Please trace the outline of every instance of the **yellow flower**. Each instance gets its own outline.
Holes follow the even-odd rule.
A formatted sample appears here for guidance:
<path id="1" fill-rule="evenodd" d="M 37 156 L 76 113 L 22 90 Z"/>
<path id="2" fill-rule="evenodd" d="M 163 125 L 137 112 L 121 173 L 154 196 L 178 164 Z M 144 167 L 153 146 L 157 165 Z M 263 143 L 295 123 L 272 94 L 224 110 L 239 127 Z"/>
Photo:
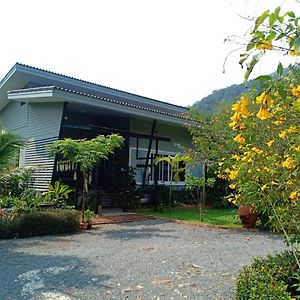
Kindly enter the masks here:
<path id="1" fill-rule="evenodd" d="M 241 115 L 244 119 L 245 118 L 251 113 L 248 111 L 249 99 L 245 96 L 241 96 L 240 100 L 233 104 L 232 106 L 232 110 L 236 112 L 239 116 L 240 117 Z M 232 121 L 236 122 L 240 120 L 236 120 L 236 118 L 232 118 Z"/>
<path id="2" fill-rule="evenodd" d="M 294 202 L 299 200 L 299 193 L 296 191 L 294 191 L 290 193 L 289 197 L 293 202 L 294 200 Z"/>
<path id="3" fill-rule="evenodd" d="M 239 171 L 238 170 L 234 171 L 235 170 L 231 171 L 230 172 L 229 177 L 232 181 L 233 180 L 238 176 Z"/>
<path id="4" fill-rule="evenodd" d="M 300 52 L 296 51 L 294 45 L 289 52 L 288 51 L 289 55 L 294 56 L 300 56 Z"/>
<path id="5" fill-rule="evenodd" d="M 271 181 L 271 185 L 279 185 L 279 183 L 275 181 Z"/>
<path id="6" fill-rule="evenodd" d="M 237 143 L 244 144 L 245 142 L 245 138 L 240 134 L 238 135 L 234 138 L 234 141 L 239 142 Z"/>
<path id="7" fill-rule="evenodd" d="M 264 91 L 265 92 L 263 92 L 257 97 L 256 98 L 256 103 L 259 104 L 264 104 L 266 106 L 272 106 L 270 107 L 274 106 L 274 101 L 269 94 L 270 93 L 268 93 Z"/>
<path id="8" fill-rule="evenodd" d="M 240 113 L 236 112 L 235 113 L 231 118 L 232 121 L 236 123 L 239 121 L 240 121 L 241 117 Z"/>
<path id="9" fill-rule="evenodd" d="M 265 183 L 261 188 L 262 192 L 264 192 L 266 190 L 267 186 Z"/>
<path id="10" fill-rule="evenodd" d="M 295 145 L 295 149 L 294 147 L 295 151 L 300 151 L 300 145 L 296 146 Z"/>
<path id="11" fill-rule="evenodd" d="M 236 205 L 236 199 L 232 198 L 230 198 L 229 197 L 228 202 L 233 204 Z"/>
<path id="12" fill-rule="evenodd" d="M 296 109 L 300 109 L 300 99 L 297 99 L 297 101 L 293 103 L 293 105 Z"/>
<path id="13" fill-rule="evenodd" d="M 298 85 L 298 86 L 293 88 L 292 91 L 292 93 L 295 97 L 300 98 L 300 85 Z"/>
<path id="14" fill-rule="evenodd" d="M 282 130 L 284 131 L 282 131 L 277 135 L 282 139 L 284 139 L 286 136 L 286 131 Z"/>
<path id="15" fill-rule="evenodd" d="M 247 96 L 243 95 L 242 97 L 241 95 L 240 101 L 241 105 L 245 107 L 249 105 L 250 102 Z"/>
<path id="16" fill-rule="evenodd" d="M 283 124 L 283 120 L 277 120 L 273 122 L 275 125 L 279 126 Z"/>
<path id="17" fill-rule="evenodd" d="M 282 161 L 282 167 L 284 167 L 288 169 L 292 169 L 295 168 L 295 164 L 292 158 L 288 157 L 283 163 Z"/>
<path id="18" fill-rule="evenodd" d="M 256 45 L 256 48 L 259 50 L 264 50 L 262 51 L 269 50 L 273 49 L 272 41 L 270 40 L 261 40 L 259 44 Z"/>
<path id="19" fill-rule="evenodd" d="M 260 110 L 259 111 L 256 116 L 260 119 L 263 120 L 265 120 L 271 117 L 272 117 L 272 115 L 268 110 L 266 107 L 261 106 Z"/>
<path id="20" fill-rule="evenodd" d="M 222 162 L 218 162 L 218 164 L 220 167 L 225 163 Z"/>
<path id="21" fill-rule="evenodd" d="M 287 129 L 288 134 L 289 133 L 297 133 L 298 131 L 297 127 L 295 125 L 293 125 L 291 126 Z"/>
<path id="22" fill-rule="evenodd" d="M 233 154 L 235 155 L 232 155 L 232 158 L 238 161 L 241 159 L 240 156 L 237 155 L 237 154 Z"/>
<path id="23" fill-rule="evenodd" d="M 268 142 L 266 142 L 266 144 L 269 148 L 270 147 L 273 145 L 274 141 L 275 140 L 271 140 Z"/>
<path id="24" fill-rule="evenodd" d="M 263 150 L 259 149 L 260 148 L 253 147 L 251 150 L 256 153 L 259 154 L 263 154 Z"/>
<path id="25" fill-rule="evenodd" d="M 231 184 L 228 186 L 232 189 L 235 189 L 235 184 Z"/>

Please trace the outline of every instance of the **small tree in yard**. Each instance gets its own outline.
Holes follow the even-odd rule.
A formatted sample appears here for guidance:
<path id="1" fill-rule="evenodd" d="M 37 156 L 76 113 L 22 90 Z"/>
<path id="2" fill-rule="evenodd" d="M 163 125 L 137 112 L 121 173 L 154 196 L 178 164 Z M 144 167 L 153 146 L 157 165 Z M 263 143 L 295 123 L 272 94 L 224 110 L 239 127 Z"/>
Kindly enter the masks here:
<path id="1" fill-rule="evenodd" d="M 79 168 L 83 175 L 83 189 L 82 212 L 82 220 L 84 217 L 83 213 L 85 209 L 87 195 L 88 191 L 88 187 L 89 175 L 92 170 L 101 159 L 107 159 L 109 154 L 113 154 L 115 149 L 119 148 L 123 145 L 124 138 L 116 134 L 112 134 L 108 136 L 100 135 L 90 140 L 82 139 L 74 140 L 76 139 L 67 138 L 63 140 L 58 140 L 48 147 L 48 150 L 51 156 L 61 155 L 63 158 L 68 160 L 72 163 L 78 164 Z"/>
<path id="2" fill-rule="evenodd" d="M 200 221 L 203 221 L 204 217 L 205 199 L 203 195 L 203 189 L 204 185 L 211 187 L 213 187 L 213 186 L 215 182 L 215 178 L 211 178 L 199 177 L 189 174 L 187 174 L 185 180 L 185 182 L 190 191 L 192 196 L 196 201 L 199 207 L 199 217 Z"/>
<path id="3" fill-rule="evenodd" d="M 168 205 L 169 213 L 169 218 L 170 216 L 171 209 L 172 191 L 172 184 L 173 180 L 177 183 L 180 179 L 180 173 L 181 173 L 185 170 L 185 166 L 181 167 L 180 164 L 183 163 L 188 164 L 192 161 L 191 160 L 190 156 L 185 156 L 178 154 L 174 155 L 176 156 L 170 156 L 170 155 L 165 157 L 157 158 L 155 162 L 157 164 L 160 162 L 167 162 L 171 167 L 170 181 L 169 192 L 169 201 Z"/>

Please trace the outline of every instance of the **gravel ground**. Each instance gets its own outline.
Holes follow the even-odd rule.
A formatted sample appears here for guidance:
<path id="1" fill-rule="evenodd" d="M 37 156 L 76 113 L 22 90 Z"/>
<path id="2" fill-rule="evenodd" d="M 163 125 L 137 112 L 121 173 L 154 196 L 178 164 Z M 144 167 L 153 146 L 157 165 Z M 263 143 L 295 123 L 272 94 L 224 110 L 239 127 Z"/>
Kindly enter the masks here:
<path id="1" fill-rule="evenodd" d="M 52 236 L 0 241 L 0 299 L 55 299 L 59 300 L 80 299 L 133 299 L 137 300 L 146 299 L 234 299 L 234 280 L 242 265 L 250 263 L 254 256 L 263 256 L 283 250 L 285 246 L 281 238 L 269 233 L 265 233 L 196 227 L 157 220 L 146 220 L 137 222 L 96 226 L 94 230 L 82 232 L 71 236 Z"/>

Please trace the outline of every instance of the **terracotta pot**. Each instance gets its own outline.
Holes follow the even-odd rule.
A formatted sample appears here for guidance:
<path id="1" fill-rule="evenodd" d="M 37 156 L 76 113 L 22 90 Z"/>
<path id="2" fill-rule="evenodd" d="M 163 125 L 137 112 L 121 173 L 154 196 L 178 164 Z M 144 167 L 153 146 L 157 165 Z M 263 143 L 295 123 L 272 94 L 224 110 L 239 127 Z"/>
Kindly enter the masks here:
<path id="1" fill-rule="evenodd" d="M 92 228 L 92 224 L 88 223 L 85 223 L 81 222 L 80 225 L 80 229 L 86 230 L 90 230 Z"/>
<path id="2" fill-rule="evenodd" d="M 257 219 L 257 215 L 254 210 L 250 208 L 245 206 L 240 206 L 238 209 L 238 211 L 242 225 L 247 228 L 253 228 L 255 224 Z"/>

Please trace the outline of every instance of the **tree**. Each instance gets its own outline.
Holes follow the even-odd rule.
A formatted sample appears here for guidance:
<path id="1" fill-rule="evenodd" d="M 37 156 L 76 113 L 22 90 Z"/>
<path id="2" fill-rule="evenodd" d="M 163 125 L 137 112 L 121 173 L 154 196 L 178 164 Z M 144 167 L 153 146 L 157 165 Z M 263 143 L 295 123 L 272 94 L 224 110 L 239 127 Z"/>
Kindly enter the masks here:
<path id="1" fill-rule="evenodd" d="M 206 202 L 207 173 L 210 167 L 216 168 L 218 162 L 221 164 L 233 155 L 235 150 L 234 149 L 232 140 L 233 134 L 228 126 L 228 116 L 231 112 L 225 108 L 219 110 L 218 114 L 212 115 L 203 114 L 195 110 L 190 110 L 190 116 L 195 122 L 187 126 L 192 138 L 193 149 L 188 152 L 194 165 L 198 166 L 203 164 L 204 174 L 204 184 L 202 186 L 202 192 L 203 202 Z"/>
<path id="2" fill-rule="evenodd" d="M 203 193 L 201 193 L 201 189 L 203 191 L 204 184 L 212 188 L 215 182 L 215 178 L 212 178 L 198 177 L 191 174 L 187 174 L 185 180 L 185 182 L 192 195 L 193 199 L 195 199 L 198 205 L 199 209 L 199 217 L 200 221 L 203 221 L 204 217 L 205 199 L 205 197 L 203 197 Z"/>
<path id="3" fill-rule="evenodd" d="M 171 156 L 171 155 L 163 157 L 157 158 L 155 162 L 157 164 L 160 162 L 165 162 L 169 164 L 171 172 L 170 176 L 169 195 L 169 204 L 168 202 L 169 217 L 170 219 L 171 210 L 172 194 L 172 190 L 173 184 L 172 186 L 173 180 L 177 183 L 180 179 L 180 175 L 185 169 L 186 165 L 190 163 L 192 161 L 191 160 L 190 156 L 186 155 L 184 156 L 177 153 L 175 156 Z M 184 163 L 184 166 L 181 164 Z"/>
<path id="4" fill-rule="evenodd" d="M 65 159 L 69 161 L 78 165 L 83 175 L 83 190 L 82 213 L 82 221 L 84 217 L 83 213 L 85 209 L 86 201 L 88 190 L 88 184 L 90 171 L 92 170 L 101 159 L 107 159 L 109 154 L 114 153 L 114 150 L 119 148 L 123 145 L 124 138 L 116 134 L 112 134 L 107 136 L 99 135 L 91 140 L 83 139 L 79 139 L 77 140 L 69 138 L 62 140 L 55 141 L 53 144 L 48 147 L 49 155 L 54 156 L 61 155 Z"/>

